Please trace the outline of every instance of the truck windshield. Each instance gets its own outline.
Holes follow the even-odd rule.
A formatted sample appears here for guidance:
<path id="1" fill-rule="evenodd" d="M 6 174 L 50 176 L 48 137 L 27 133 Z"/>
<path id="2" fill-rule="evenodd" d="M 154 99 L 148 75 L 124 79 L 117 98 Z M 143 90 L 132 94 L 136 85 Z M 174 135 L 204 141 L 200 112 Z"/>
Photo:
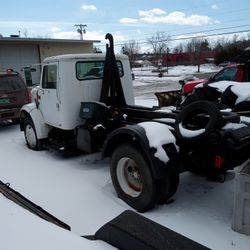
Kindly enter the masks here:
<path id="1" fill-rule="evenodd" d="M 89 62 L 83 61 L 85 62 L 77 62 L 76 65 L 76 76 L 78 80 L 87 80 L 102 79 L 103 77 L 104 61 L 87 61 Z M 120 77 L 122 77 L 124 73 L 123 72 L 122 63 L 119 61 L 117 61 L 117 64 L 119 72 Z"/>

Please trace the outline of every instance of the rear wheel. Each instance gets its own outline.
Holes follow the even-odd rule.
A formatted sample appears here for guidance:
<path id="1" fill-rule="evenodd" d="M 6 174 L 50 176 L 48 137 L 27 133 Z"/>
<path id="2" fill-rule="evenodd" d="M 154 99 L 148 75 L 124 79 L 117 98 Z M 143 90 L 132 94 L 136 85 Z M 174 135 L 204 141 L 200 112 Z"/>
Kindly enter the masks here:
<path id="1" fill-rule="evenodd" d="M 171 174 L 168 174 L 165 178 L 161 179 L 159 185 L 160 195 L 158 203 L 161 204 L 166 204 L 172 196 L 176 193 L 179 183 L 179 174 L 175 173 Z"/>
<path id="2" fill-rule="evenodd" d="M 30 117 L 27 117 L 24 122 L 24 133 L 26 142 L 28 147 L 33 150 L 40 150 L 41 148 L 40 142 L 37 137 L 36 131 L 32 120 Z"/>
<path id="3" fill-rule="evenodd" d="M 153 177 L 150 169 L 149 164 L 142 152 L 135 147 L 129 144 L 123 144 L 118 147 L 113 153 L 111 159 L 111 176 L 114 187 L 119 197 L 129 205 L 137 210 L 141 212 L 147 211 L 155 205 L 157 201 L 157 194 L 158 186 L 156 181 Z"/>

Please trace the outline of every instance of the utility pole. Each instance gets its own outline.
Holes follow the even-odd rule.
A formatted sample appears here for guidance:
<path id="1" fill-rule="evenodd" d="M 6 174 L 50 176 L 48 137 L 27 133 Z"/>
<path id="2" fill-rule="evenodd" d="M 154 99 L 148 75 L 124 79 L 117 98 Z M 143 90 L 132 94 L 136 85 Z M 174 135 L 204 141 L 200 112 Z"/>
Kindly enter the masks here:
<path id="1" fill-rule="evenodd" d="M 80 39 L 83 40 L 83 34 L 87 33 L 86 32 L 85 26 L 86 27 L 88 26 L 85 24 L 76 24 L 73 26 L 78 27 L 77 31 L 80 35 Z"/>

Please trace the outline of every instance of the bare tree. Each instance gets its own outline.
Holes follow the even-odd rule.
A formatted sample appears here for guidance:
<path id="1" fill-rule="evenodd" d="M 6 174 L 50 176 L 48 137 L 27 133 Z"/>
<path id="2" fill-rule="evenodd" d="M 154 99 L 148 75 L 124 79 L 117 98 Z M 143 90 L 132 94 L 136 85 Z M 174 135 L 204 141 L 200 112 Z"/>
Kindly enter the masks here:
<path id="1" fill-rule="evenodd" d="M 162 65 L 162 58 L 163 54 L 167 54 L 167 59 L 168 57 L 168 53 L 169 49 L 168 49 L 170 41 L 170 37 L 168 34 L 167 36 L 165 32 L 156 32 L 156 34 L 149 38 L 147 38 L 147 42 L 152 46 L 153 52 L 155 55 L 158 62 L 158 68 L 160 69 Z M 168 62 L 168 59 L 167 60 Z"/>
<path id="2" fill-rule="evenodd" d="M 167 51 L 167 50 L 169 46 L 170 42 L 170 36 L 165 33 L 166 32 L 156 32 L 156 34 L 149 38 L 147 38 L 147 42 L 152 46 L 153 52 L 158 58 L 159 60 L 161 56 L 161 55 L 168 52 Z"/>
<path id="3" fill-rule="evenodd" d="M 127 55 L 129 58 L 131 64 L 133 64 L 136 59 L 137 55 L 140 51 L 140 47 L 138 43 L 134 40 L 131 40 L 127 42 L 122 46 L 122 53 Z"/>
<path id="4" fill-rule="evenodd" d="M 26 28 L 21 31 L 24 37 L 27 38 L 28 38 L 28 30 Z"/>
<path id="5" fill-rule="evenodd" d="M 247 35 L 247 39 L 250 40 L 250 32 L 248 32 Z"/>
<path id="6" fill-rule="evenodd" d="M 93 50 L 95 54 L 96 53 L 102 53 L 102 50 L 98 47 L 94 46 Z"/>
<path id="7" fill-rule="evenodd" d="M 191 41 L 186 44 L 186 51 L 191 54 L 193 55 L 192 62 L 193 63 L 197 64 L 198 68 L 198 70 L 196 71 L 200 72 L 201 56 L 202 51 L 206 51 L 211 50 L 210 47 L 208 40 L 200 38 L 196 37 L 198 38 L 192 38 Z"/>
<path id="8" fill-rule="evenodd" d="M 173 49 L 174 53 L 180 54 L 178 53 L 183 53 L 184 49 L 183 48 L 183 44 L 181 43 L 178 45 Z"/>

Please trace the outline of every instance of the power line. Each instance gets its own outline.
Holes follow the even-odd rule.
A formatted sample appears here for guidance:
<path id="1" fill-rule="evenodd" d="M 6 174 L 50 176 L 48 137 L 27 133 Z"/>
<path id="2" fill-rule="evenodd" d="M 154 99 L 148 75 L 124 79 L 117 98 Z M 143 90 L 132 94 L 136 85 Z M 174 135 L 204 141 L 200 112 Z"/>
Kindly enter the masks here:
<path id="1" fill-rule="evenodd" d="M 221 28 L 213 29 L 200 31 L 198 32 L 192 32 L 181 34 L 177 34 L 173 36 L 177 36 L 188 35 L 198 33 L 209 32 L 221 30 L 232 29 L 245 27 L 249 27 L 250 25 L 238 25 L 240 26 L 236 26 Z"/>
<path id="2" fill-rule="evenodd" d="M 244 30 L 240 31 L 230 32 L 219 33 L 215 34 L 203 35 L 188 37 L 181 38 L 169 39 L 165 39 L 158 42 L 173 41 L 187 40 L 197 38 L 203 38 L 215 36 L 228 35 L 233 34 L 237 34 L 241 33 L 250 32 L 250 28 L 249 30 Z M 138 43 L 141 44 L 145 44 L 148 42 L 144 42 L 142 43 Z"/>
<path id="3" fill-rule="evenodd" d="M 217 36 L 227 35 L 234 34 L 238 34 L 243 33 L 250 32 L 250 29 L 246 29 L 248 30 L 235 31 L 219 33 L 204 35 L 193 36 L 187 37 L 178 38 L 170 39 L 164 39 L 157 41 L 160 42 L 175 41 L 188 40 L 198 38 L 203 38 Z M 139 45 L 148 44 L 147 40 L 142 42 L 138 42 Z M 118 46 L 125 45 L 123 44 L 127 41 L 124 41 L 124 43 L 116 43 L 113 45 Z M 105 46 L 107 45 L 102 44 L 98 46 Z"/>
<path id="4" fill-rule="evenodd" d="M 244 11 L 248 11 L 250 8 L 243 8 L 245 9 L 241 9 L 224 12 L 214 14 L 216 15 L 211 15 L 208 17 L 218 17 L 218 19 L 221 15 L 223 16 L 229 14 L 240 12 Z M 131 30 L 131 31 L 136 29 L 141 27 L 139 26 L 135 26 L 135 29 L 121 29 L 124 30 Z M 178 31 L 178 30 L 180 31 L 184 29 L 182 28 L 180 29 L 176 29 L 173 31 Z M 144 36 L 150 35 L 153 33 L 149 34 L 147 34 L 143 33 L 145 34 L 140 34 Z M 151 28 L 150 26 L 150 29 L 153 29 L 153 27 Z M 235 20 L 235 21 L 239 21 L 237 20 L 239 19 Z M 184 10 L 186 10 L 185 8 Z M 182 11 L 181 9 L 180 11 Z M 230 21 L 232 21 L 231 19 Z"/>
<path id="5" fill-rule="evenodd" d="M 196 38 L 203 38 L 215 36 L 228 35 L 232 34 L 236 34 L 250 32 L 250 28 L 249 30 L 235 31 L 236 32 L 231 31 L 233 32 L 227 32 L 214 34 L 204 35 L 196 36 L 184 38 L 179 38 L 171 39 L 168 41 L 173 41 L 184 40 Z M 165 40 L 161 41 L 164 42 L 164 41 Z"/>
<path id="6" fill-rule="evenodd" d="M 222 30 L 233 29 L 238 28 L 249 27 L 250 25 L 250 24 L 246 24 L 248 25 L 244 25 L 232 26 L 223 28 L 211 29 L 198 31 L 185 33 L 177 34 L 169 35 L 172 36 L 179 36 L 190 35 L 200 33 L 209 32 Z M 137 39 L 138 42 L 146 40 L 144 39 Z M 166 33 L 168 32 L 164 31 L 162 32 Z"/>

